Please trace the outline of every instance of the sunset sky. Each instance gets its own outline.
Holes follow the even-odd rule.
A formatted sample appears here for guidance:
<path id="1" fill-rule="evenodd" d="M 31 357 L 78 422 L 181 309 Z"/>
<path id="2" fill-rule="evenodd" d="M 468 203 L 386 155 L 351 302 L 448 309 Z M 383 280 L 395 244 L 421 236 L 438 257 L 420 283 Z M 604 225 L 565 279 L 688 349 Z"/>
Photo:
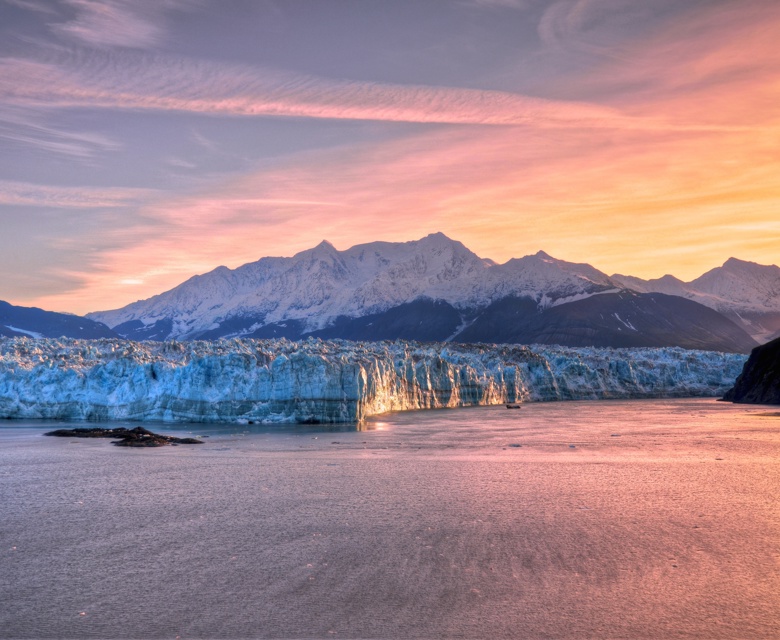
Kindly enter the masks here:
<path id="1" fill-rule="evenodd" d="M 235 267 L 268 255 L 288 256 L 327 239 L 339 249 L 374 240 L 408 241 L 439 230 L 483 256 L 501 262 L 542 250 L 562 260 L 589 263 L 603 271 L 650 278 L 672 273 L 688 281 L 732 256 L 765 264 L 780 263 L 780 2 L 743 0 L 0 0 L 0 300 L 75 313 L 115 308 L 165 290 L 220 265 Z"/>

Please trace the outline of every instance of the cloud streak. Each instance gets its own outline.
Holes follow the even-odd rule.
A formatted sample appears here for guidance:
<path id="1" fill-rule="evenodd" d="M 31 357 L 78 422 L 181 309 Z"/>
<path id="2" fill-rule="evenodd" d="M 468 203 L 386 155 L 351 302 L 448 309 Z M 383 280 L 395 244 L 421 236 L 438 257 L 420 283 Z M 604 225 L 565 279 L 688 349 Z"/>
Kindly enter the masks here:
<path id="1" fill-rule="evenodd" d="M 50 15 L 56 15 L 57 11 L 49 5 L 42 1 L 34 0 L 1 0 L 7 4 L 38 13 Z"/>
<path id="2" fill-rule="evenodd" d="M 82 51 L 62 64 L 10 58 L 0 61 L 0 89 L 7 103 L 36 108 L 90 107 L 135 110 L 177 111 L 215 115 L 270 116 L 455 124 L 498 125 L 525 125 L 556 128 L 589 126 L 607 128 L 650 129 L 669 126 L 660 122 L 629 117 L 612 108 L 590 103 L 549 100 L 504 92 L 444 87 L 418 86 L 343 81 L 163 56 L 106 54 Z"/>
<path id="3" fill-rule="evenodd" d="M 52 208 L 70 208 L 81 209 L 126 207 L 132 205 L 138 205 L 154 196 L 156 192 L 148 189 L 79 187 L 58 187 L 11 181 L 0 181 L 0 205 L 29 206 Z"/>
<path id="4" fill-rule="evenodd" d="M 93 47 L 118 47 L 149 48 L 163 42 L 165 34 L 164 24 L 165 12 L 185 8 L 194 3 L 192 0 L 64 0 L 64 4 L 68 6 L 75 12 L 75 16 L 69 21 L 50 25 L 52 31 L 59 35 Z M 30 4 L 22 0 L 20 6 Z M 34 9 L 34 5 L 26 8 Z"/>
<path id="5" fill-rule="evenodd" d="M 100 152 L 115 151 L 121 148 L 120 143 L 101 134 L 81 131 L 70 131 L 49 126 L 42 123 L 38 113 L 0 107 L 0 138 L 8 141 L 31 146 L 47 153 L 54 153 L 80 159 L 86 159 L 91 158 Z"/>
<path id="6" fill-rule="evenodd" d="M 554 50 L 590 54 L 607 57 L 621 57 L 615 41 L 626 37 L 624 31 L 631 25 L 654 19 L 660 13 L 674 5 L 674 0 L 646 0 L 642 3 L 631 0 L 557 0 L 548 5 L 542 14 L 537 27 L 537 32 L 542 43 L 547 47 Z"/>
<path id="7" fill-rule="evenodd" d="M 113 46 L 146 47 L 153 45 L 162 38 L 162 30 L 155 23 L 142 16 L 127 3 L 108 0 L 67 0 L 66 4 L 76 10 L 76 16 L 72 21 L 52 26 L 54 31 L 93 46 Z"/>

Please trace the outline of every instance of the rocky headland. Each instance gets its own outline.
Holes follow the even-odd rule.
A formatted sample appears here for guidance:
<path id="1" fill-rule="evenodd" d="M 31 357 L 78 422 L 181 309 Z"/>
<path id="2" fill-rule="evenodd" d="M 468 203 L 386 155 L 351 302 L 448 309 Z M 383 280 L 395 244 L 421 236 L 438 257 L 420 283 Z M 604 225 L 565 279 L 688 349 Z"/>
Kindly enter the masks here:
<path id="1" fill-rule="evenodd" d="M 770 404 L 780 404 L 780 337 L 770 342 L 753 349 L 734 385 L 725 395 L 723 399 L 737 403 Z"/>

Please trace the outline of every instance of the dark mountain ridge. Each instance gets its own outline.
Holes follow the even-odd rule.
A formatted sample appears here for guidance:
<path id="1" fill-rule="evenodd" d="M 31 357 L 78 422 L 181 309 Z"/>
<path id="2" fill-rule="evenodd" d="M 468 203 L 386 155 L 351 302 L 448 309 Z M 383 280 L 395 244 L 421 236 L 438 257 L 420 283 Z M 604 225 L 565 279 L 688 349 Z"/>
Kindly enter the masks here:
<path id="1" fill-rule="evenodd" d="M 41 308 L 16 306 L 4 301 L 0 301 L 0 336 L 11 337 L 34 337 L 57 338 L 62 337 L 87 339 L 108 338 L 116 338 L 120 336 L 104 324 L 84 317 L 42 310 Z"/>

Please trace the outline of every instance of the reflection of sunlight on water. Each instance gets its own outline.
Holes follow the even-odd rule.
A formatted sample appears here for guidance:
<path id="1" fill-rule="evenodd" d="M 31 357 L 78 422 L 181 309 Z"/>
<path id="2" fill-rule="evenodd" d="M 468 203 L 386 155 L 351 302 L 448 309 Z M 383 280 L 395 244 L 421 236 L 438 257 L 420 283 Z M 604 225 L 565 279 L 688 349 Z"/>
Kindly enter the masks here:
<path id="1" fill-rule="evenodd" d="M 582 401 L 525 404 L 522 411 L 507 411 L 504 405 L 466 408 L 395 412 L 374 416 L 359 424 L 213 423 L 184 423 L 144 422 L 143 427 L 159 434 L 244 441 L 256 446 L 276 449 L 276 443 L 299 441 L 321 438 L 332 445 L 330 436 L 342 435 L 337 444 L 366 444 L 357 440 L 357 433 L 374 433 L 367 441 L 383 448 L 400 446 L 431 451 L 529 451 L 535 446 L 539 451 L 559 448 L 579 452 L 605 447 L 644 452 L 672 442 L 668 439 L 675 434 L 710 438 L 713 430 L 724 430 L 734 436 L 749 415 L 755 422 L 771 423 L 780 417 L 780 412 L 719 402 L 711 398 L 681 399 Z M 2 430 L 73 428 L 79 424 L 56 421 L 7 421 Z M 104 426 L 133 428 L 140 422 L 107 422 Z"/>
<path id="2" fill-rule="evenodd" d="M 565 453 L 566 457 L 590 455 L 645 457 L 657 458 L 667 456 L 719 459 L 725 438 L 746 438 L 752 427 L 745 421 L 757 413 L 743 406 L 719 402 L 713 398 L 585 401 L 525 404 L 523 411 L 508 411 L 502 406 L 399 412 L 368 419 L 367 424 L 373 424 L 378 436 L 371 441 L 376 445 L 396 445 L 385 441 L 389 435 L 407 449 L 434 452 L 484 453 L 527 457 L 532 454 Z M 766 445 L 779 439 L 771 429 L 762 430 L 762 442 Z M 753 418 L 770 424 L 773 417 Z"/>
<path id="3" fill-rule="evenodd" d="M 379 429 L 376 423 L 364 423 L 360 424 L 352 423 L 350 424 L 228 424 L 223 425 L 213 424 L 161 425 L 160 430 L 171 429 L 175 430 L 184 429 L 194 432 L 207 432 L 214 435 L 234 435 L 238 434 L 253 435 L 289 435 L 293 436 L 312 435 L 327 433 L 346 433 L 370 431 Z"/>

